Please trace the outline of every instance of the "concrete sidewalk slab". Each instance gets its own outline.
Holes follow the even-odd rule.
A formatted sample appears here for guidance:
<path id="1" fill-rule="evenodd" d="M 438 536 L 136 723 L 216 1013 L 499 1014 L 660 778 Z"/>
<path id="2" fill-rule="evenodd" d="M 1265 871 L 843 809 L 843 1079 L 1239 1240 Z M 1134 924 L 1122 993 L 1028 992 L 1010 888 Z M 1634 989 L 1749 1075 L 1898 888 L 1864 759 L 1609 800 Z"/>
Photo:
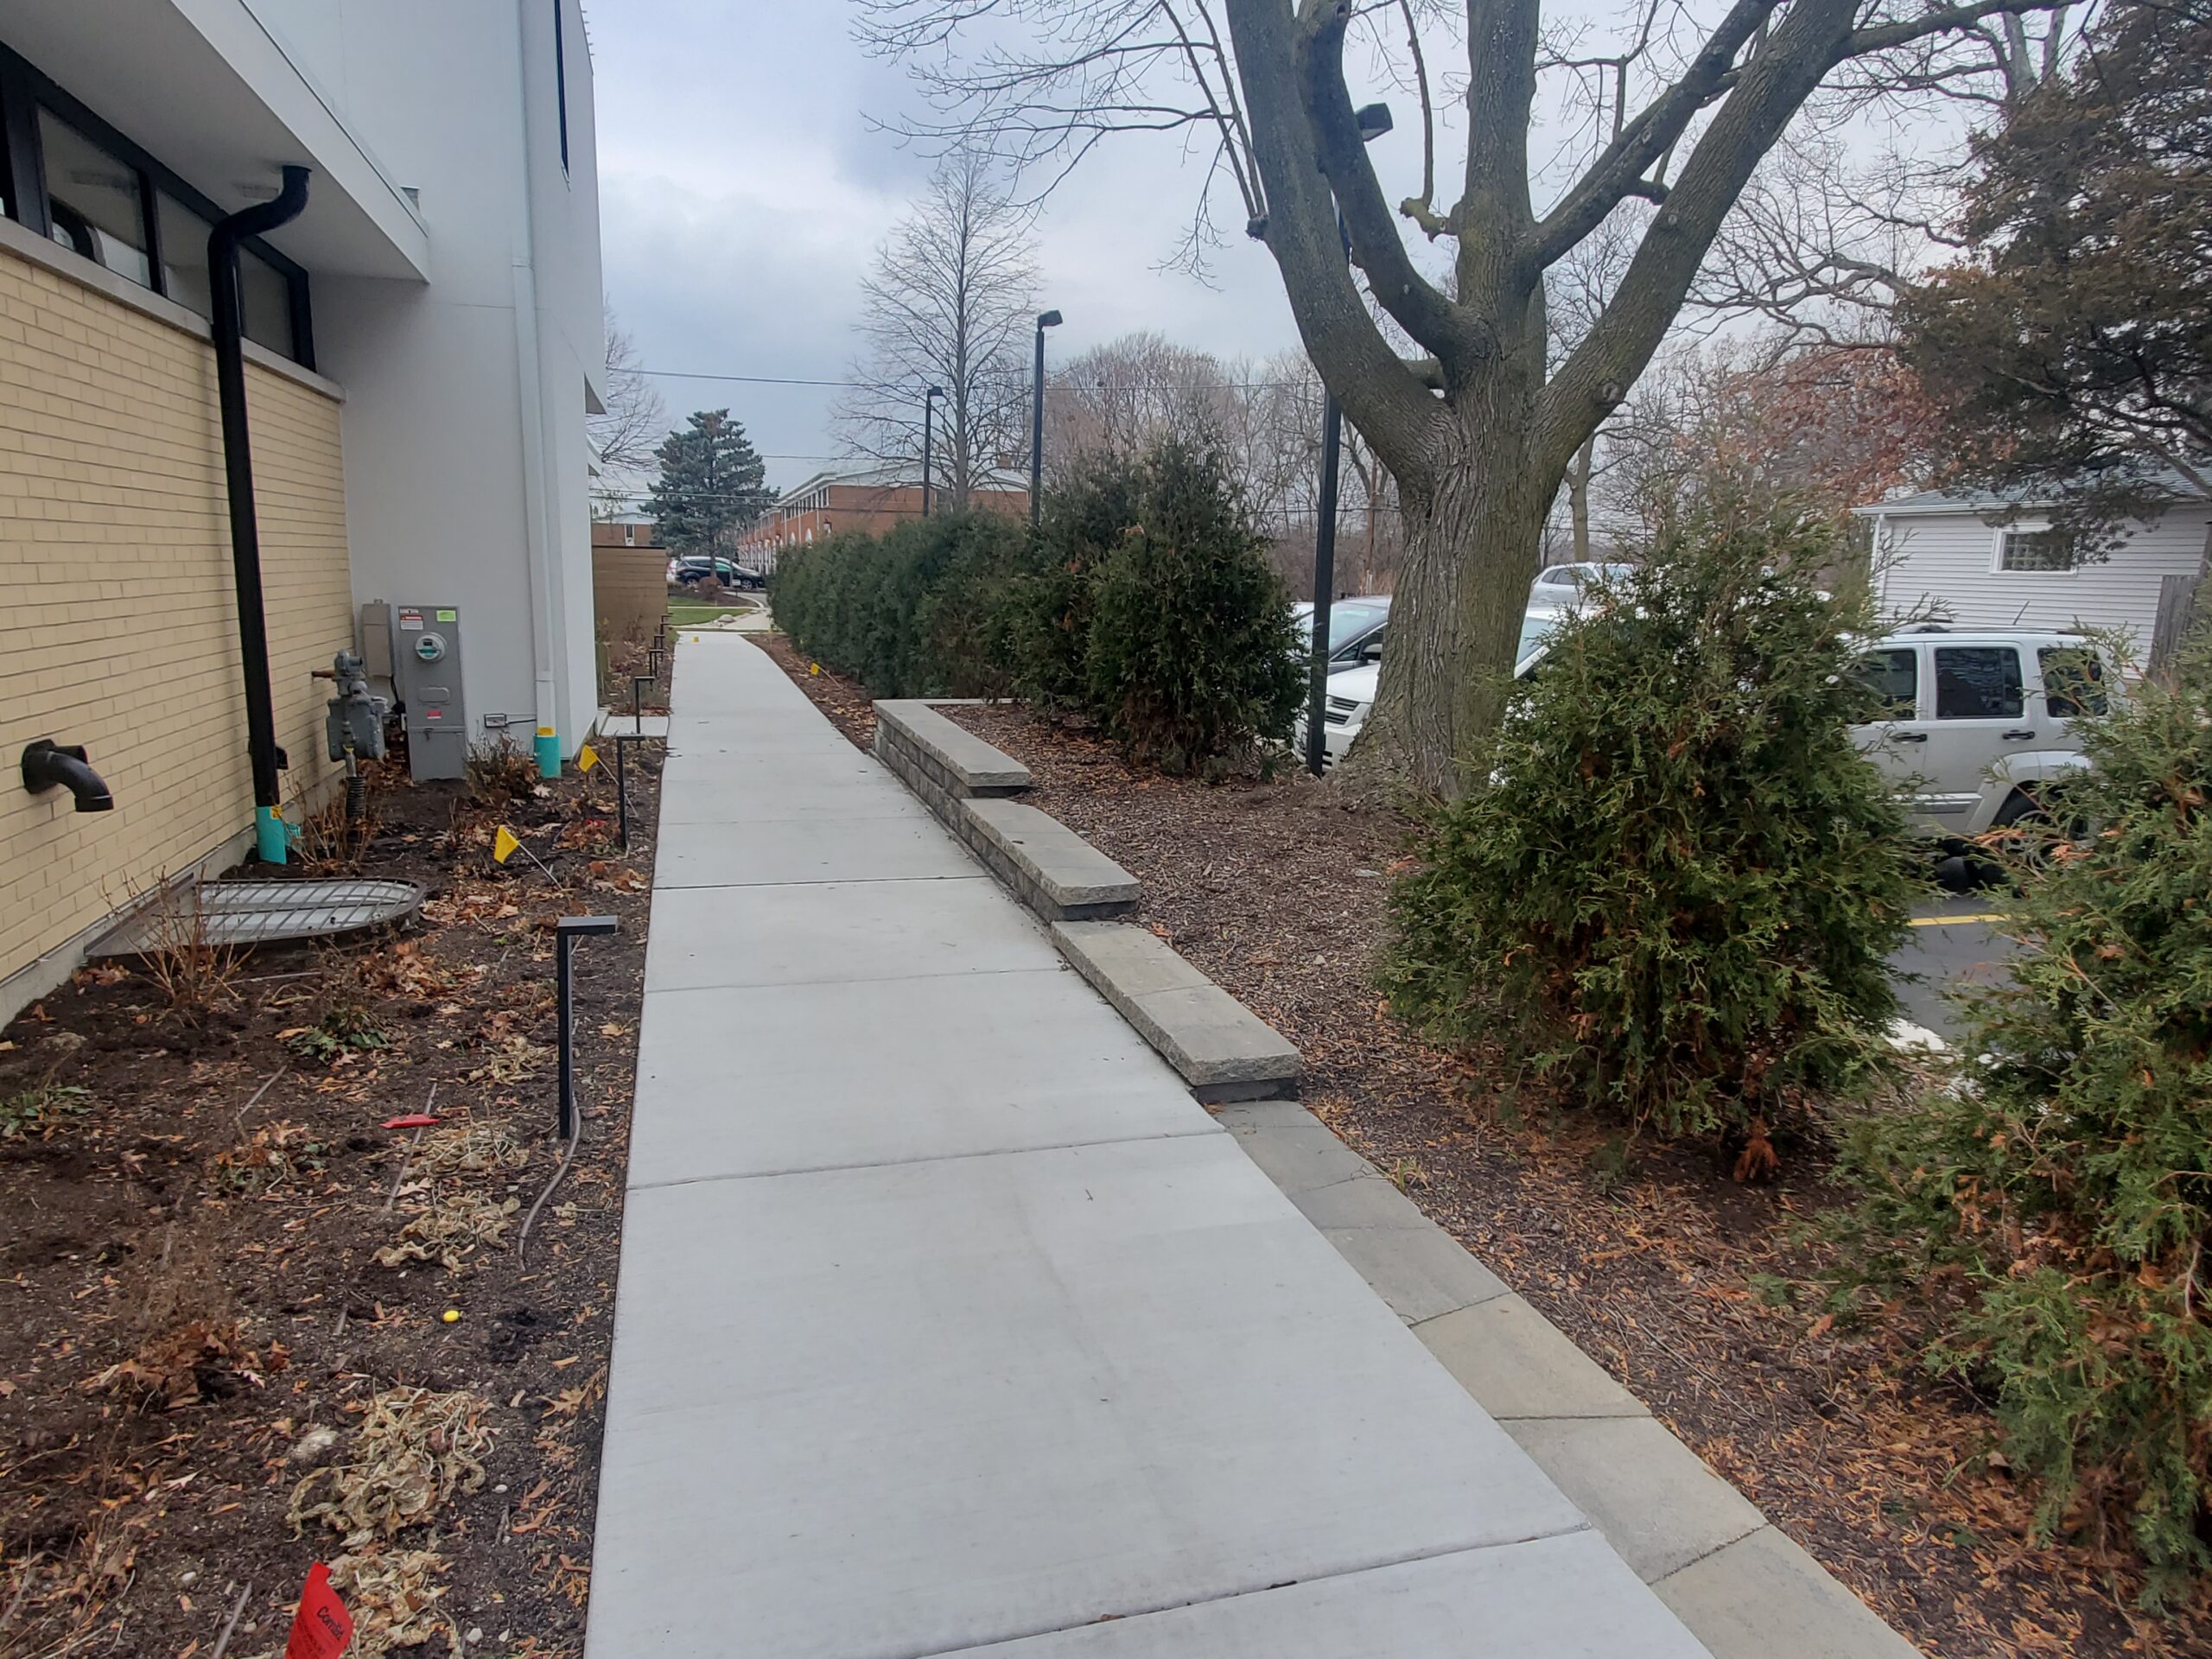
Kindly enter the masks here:
<path id="1" fill-rule="evenodd" d="M 741 1654 L 828 1659 L 934 1654 L 1425 1557 L 1579 1530 L 1582 1519 L 1223 1135 L 642 1190 L 629 1198 L 591 1612 L 595 1649 L 685 1659 Z"/>
<path id="2" fill-rule="evenodd" d="M 941 974 L 976 974 L 1051 968 L 1058 960 L 1039 929 L 979 870 L 968 878 L 848 881 L 785 886 L 686 889 L 677 908 L 653 918 L 645 971 L 645 992 L 790 983 L 836 983 Z"/>
<path id="3" fill-rule="evenodd" d="M 664 776 L 660 823 L 728 823 L 770 819 L 906 818 L 915 822 L 927 821 L 928 814 L 893 779 L 878 769 L 853 769 L 844 757 L 785 754 L 726 761 L 703 779 L 690 768 L 674 765 Z"/>
<path id="4" fill-rule="evenodd" d="M 667 734 L 673 753 L 697 755 L 733 755 L 804 753 L 849 755 L 855 753 L 850 744 L 809 706 L 791 708 L 774 706 L 741 714 L 704 716 L 683 715 L 669 719 Z"/>
<path id="5" fill-rule="evenodd" d="M 1599 1538 L 1586 1532 L 1450 1554 L 971 1650 L 989 1659 L 1704 1659 L 1705 1650 L 1681 1630 L 1653 1629 L 1626 1648 L 1621 1632 L 1636 1625 L 1643 1587 Z M 1760 1650 L 1764 1656 L 1806 1657 L 1785 1642 Z"/>
<path id="6" fill-rule="evenodd" d="M 817 984 L 659 993 L 642 1039 L 638 1086 L 670 1103 L 633 1129 L 629 1179 L 633 1187 L 720 1177 L 868 1165 L 1163 1135 L 1218 1134 L 1217 1126 L 1190 1100 L 1176 1077 L 1123 1022 L 1095 998 L 1071 998 L 1065 974 L 1057 969 L 851 982 L 829 999 Z"/>
<path id="7" fill-rule="evenodd" d="M 813 747 L 800 694 L 772 660 L 737 639 L 686 637 L 678 658 L 676 720 L 727 716 L 727 734 L 692 728 L 671 747 L 662 799 L 665 888 L 654 898 L 586 1649 L 591 1659 L 924 1659 L 1001 1644 L 1077 1643 L 1068 1651 L 1313 1659 L 1501 1651 L 1522 1659 L 1627 1655 L 1694 1659 L 1696 1645 L 1557 1489 L 1098 996 L 1060 962 L 1042 929 L 986 875 L 907 874 L 938 829 L 873 761 Z M 1352 1243 L 1423 1236 L 1371 1200 L 1344 1211 Z M 682 886 L 741 866 L 758 880 Z M 1386 1184 L 1363 1174 L 1303 1194 Z"/>
<path id="8" fill-rule="evenodd" d="M 654 878 L 656 888 L 776 885 L 842 880 L 971 878 L 981 873 L 976 861 L 928 820 L 902 812 L 882 817 L 821 819 L 749 819 L 732 822 L 664 823 L 658 836 Z"/>

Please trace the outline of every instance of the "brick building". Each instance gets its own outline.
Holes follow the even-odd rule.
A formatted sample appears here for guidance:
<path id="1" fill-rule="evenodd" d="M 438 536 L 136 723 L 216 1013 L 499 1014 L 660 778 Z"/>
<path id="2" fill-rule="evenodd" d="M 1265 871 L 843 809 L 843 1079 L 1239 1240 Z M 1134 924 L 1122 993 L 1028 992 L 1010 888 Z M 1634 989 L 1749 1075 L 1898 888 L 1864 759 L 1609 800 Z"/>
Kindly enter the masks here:
<path id="1" fill-rule="evenodd" d="M 820 472 L 788 491 L 743 537 L 738 556 L 744 563 L 772 574 L 779 549 L 809 543 L 838 531 L 855 531 L 874 536 L 922 514 L 919 467 L 896 464 L 855 463 Z M 1026 518 L 1029 501 L 1026 477 L 1012 469 L 997 469 L 987 474 L 987 487 L 970 493 L 969 505 L 979 510 Z M 933 509 L 945 504 L 941 488 L 932 495 Z"/>
<path id="2" fill-rule="evenodd" d="M 0 1020 L 63 979 L 135 893 L 263 849 L 285 856 L 284 818 L 320 803 L 334 778 L 321 729 L 325 687 L 308 676 L 360 639 L 367 602 L 455 607 L 466 640 L 457 685 L 472 743 L 520 739 L 556 767 L 596 718 L 587 414 L 601 402 L 604 353 L 589 49 L 577 0 L 461 7 L 445 0 L 9 0 L 0 6 Z M 246 442 L 234 448 L 220 414 L 210 233 L 219 221 L 278 197 L 238 245 Z M 226 468 L 229 455 L 251 454 L 268 674 L 247 683 L 249 606 L 238 588 Z M 84 747 L 112 798 L 111 810 L 82 811 L 67 787 L 23 787 L 14 762 L 40 740 Z M 257 802 L 246 713 L 264 694 L 273 714 L 274 798 Z"/>

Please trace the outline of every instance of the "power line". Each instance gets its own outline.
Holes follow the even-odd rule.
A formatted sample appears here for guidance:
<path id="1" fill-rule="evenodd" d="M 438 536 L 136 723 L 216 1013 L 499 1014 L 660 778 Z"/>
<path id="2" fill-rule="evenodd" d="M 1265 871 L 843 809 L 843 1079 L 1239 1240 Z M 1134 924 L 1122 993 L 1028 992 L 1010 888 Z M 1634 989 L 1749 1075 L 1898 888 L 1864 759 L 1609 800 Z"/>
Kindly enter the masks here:
<path id="1" fill-rule="evenodd" d="M 903 392 L 912 397 L 922 395 L 919 384 L 853 379 L 776 377 L 640 368 L 632 371 L 648 377 L 755 385 L 855 389 Z M 1189 391 L 1287 390 L 1319 386 L 1317 381 L 1198 383 L 1163 387 L 1147 385 L 1110 385 L 1102 383 L 1052 382 L 1047 379 L 1047 392 L 1082 391 L 1116 394 Z"/>

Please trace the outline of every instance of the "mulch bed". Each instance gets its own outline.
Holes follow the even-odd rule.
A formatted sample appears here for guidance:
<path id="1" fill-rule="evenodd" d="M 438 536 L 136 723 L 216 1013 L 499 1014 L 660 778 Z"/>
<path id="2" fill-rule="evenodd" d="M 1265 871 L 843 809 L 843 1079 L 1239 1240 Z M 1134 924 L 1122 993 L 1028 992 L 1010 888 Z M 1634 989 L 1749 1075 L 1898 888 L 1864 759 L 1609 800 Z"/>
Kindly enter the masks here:
<path id="1" fill-rule="evenodd" d="M 1805 1280 L 1817 1264 L 1801 1225 L 1833 1202 L 1819 1146 L 1777 1136 L 1784 1163 L 1770 1184 L 1738 1185 L 1731 1147 L 1632 1148 L 1534 1078 L 1510 1075 L 1495 1057 L 1444 1053 L 1414 1037 L 1384 1011 L 1370 972 L 1385 937 L 1389 878 L 1406 868 L 1412 822 L 1309 779 L 1208 785 L 1144 772 L 1096 737 L 999 705 L 946 709 L 947 715 L 1030 766 L 1037 781 L 1027 799 L 1071 826 L 1142 880 L 1144 922 L 1297 1044 L 1306 1060 L 1305 1103 L 1641 1398 L 1658 1417 L 1901 1631 L 1932 1656 L 2176 1654 L 2206 1651 L 2212 1627 L 2202 1604 L 2171 1624 L 2132 1611 L 2139 1580 L 2088 1542 L 2039 1547 L 2029 1539 L 2030 1503 L 1994 1452 L 1990 1421 L 1968 1393 L 1919 1374 L 1903 1319 L 1872 1333 L 1832 1331 Z M 874 728 L 863 690 L 797 657 L 779 635 L 768 649 L 847 734 L 865 747 Z"/>
<path id="2" fill-rule="evenodd" d="M 317 820 L 324 856 L 302 872 L 410 878 L 431 891 L 420 922 L 395 935 L 263 949 L 234 962 L 210 962 L 175 1000 L 160 981 L 194 953 L 90 966 L 0 1032 L 0 1212 L 11 1219 L 0 1269 L 0 1659 L 83 1654 L 238 1659 L 281 1653 L 311 1562 L 331 1563 L 359 1628 L 349 1656 L 403 1650 L 538 1659 L 582 1651 L 662 753 L 653 742 L 631 756 L 632 847 L 615 849 L 613 767 L 538 786 L 526 761 L 468 785 L 410 785 L 399 766 L 381 766 L 370 800 L 373 834 L 356 857 L 335 856 L 335 816 Z M 558 1167 L 552 921 L 576 912 L 614 914 L 621 930 L 576 950 L 576 1062 L 584 1137 L 518 1251 L 518 1234 Z M 547 866 L 491 858 L 499 824 Z M 422 1131 L 385 1123 L 426 1109 L 442 1121 Z"/>

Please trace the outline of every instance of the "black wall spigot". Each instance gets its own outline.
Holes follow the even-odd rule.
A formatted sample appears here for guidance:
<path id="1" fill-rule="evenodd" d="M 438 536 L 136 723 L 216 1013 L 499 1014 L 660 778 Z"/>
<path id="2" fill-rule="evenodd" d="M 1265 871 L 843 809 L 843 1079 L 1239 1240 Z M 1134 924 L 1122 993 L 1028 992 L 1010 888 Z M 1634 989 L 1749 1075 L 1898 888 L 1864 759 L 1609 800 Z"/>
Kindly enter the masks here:
<path id="1" fill-rule="evenodd" d="M 67 787 L 73 795 L 77 812 L 96 812 L 113 810 L 114 801 L 107 785 L 89 764 L 86 751 L 82 746 L 62 747 L 46 738 L 29 743 L 21 757 L 21 771 L 25 790 L 36 793 L 55 786 Z"/>

